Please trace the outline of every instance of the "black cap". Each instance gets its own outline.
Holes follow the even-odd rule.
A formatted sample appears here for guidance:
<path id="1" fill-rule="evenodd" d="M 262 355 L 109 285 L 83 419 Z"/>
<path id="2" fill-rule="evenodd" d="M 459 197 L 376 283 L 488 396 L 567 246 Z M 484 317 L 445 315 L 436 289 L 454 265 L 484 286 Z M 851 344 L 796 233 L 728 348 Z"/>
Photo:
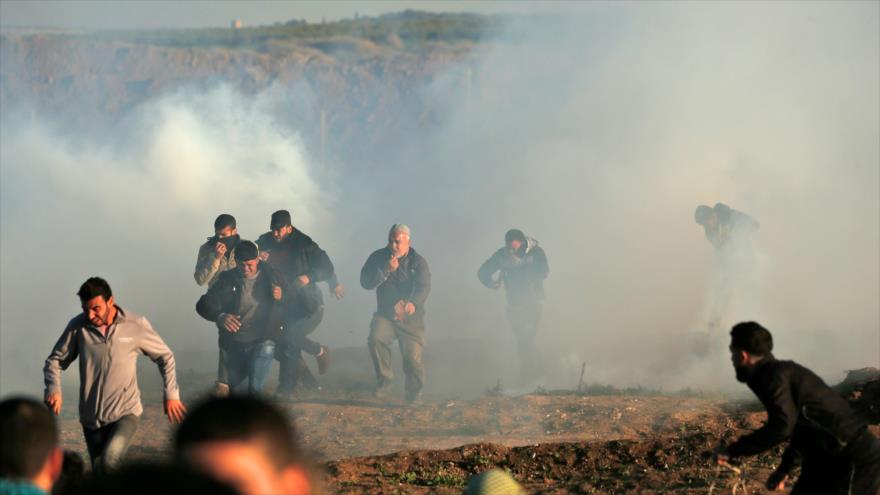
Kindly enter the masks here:
<path id="1" fill-rule="evenodd" d="M 288 226 L 292 225 L 290 212 L 286 210 L 278 210 L 271 215 L 270 228 L 274 230 L 274 229 Z"/>
<path id="2" fill-rule="evenodd" d="M 235 248 L 235 257 L 236 261 L 249 261 L 258 258 L 259 254 L 259 250 L 256 244 L 252 241 L 242 240 Z"/>

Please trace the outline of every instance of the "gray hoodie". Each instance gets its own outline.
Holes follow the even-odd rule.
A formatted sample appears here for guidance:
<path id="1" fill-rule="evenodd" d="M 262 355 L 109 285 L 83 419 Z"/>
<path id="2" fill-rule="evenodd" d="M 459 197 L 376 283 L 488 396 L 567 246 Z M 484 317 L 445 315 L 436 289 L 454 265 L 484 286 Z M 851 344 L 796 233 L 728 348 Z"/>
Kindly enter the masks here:
<path id="1" fill-rule="evenodd" d="M 80 385 L 79 413 L 81 422 L 85 428 L 96 429 L 119 420 L 123 416 L 131 414 L 138 416 L 143 412 L 137 380 L 136 366 L 137 356 L 141 353 L 147 356 L 157 364 L 164 380 L 164 394 L 166 400 L 179 400 L 179 390 L 176 380 L 174 355 L 145 317 L 123 311 L 119 306 L 115 321 L 108 327 L 106 337 L 81 313 L 70 321 L 45 362 L 44 369 L 44 379 L 47 393 L 61 393 L 61 372 L 79 357 Z"/>

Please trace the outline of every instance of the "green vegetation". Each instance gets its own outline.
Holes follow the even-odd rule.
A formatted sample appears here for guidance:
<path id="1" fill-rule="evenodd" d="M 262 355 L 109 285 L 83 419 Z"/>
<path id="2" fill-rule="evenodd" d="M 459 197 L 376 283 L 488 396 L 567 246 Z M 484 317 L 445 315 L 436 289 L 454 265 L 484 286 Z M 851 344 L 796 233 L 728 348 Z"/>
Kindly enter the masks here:
<path id="1" fill-rule="evenodd" d="M 351 37 L 380 43 L 400 43 L 407 48 L 417 48 L 430 42 L 475 42 L 500 33 L 510 20 L 510 16 L 496 15 L 490 16 L 465 13 L 434 13 L 408 10 L 403 12 L 383 15 L 379 17 L 363 17 L 327 23 L 308 23 L 302 19 L 267 26 L 245 27 L 239 29 L 221 28 L 120 31 L 101 31 L 79 36 L 107 41 L 116 41 L 187 48 L 198 47 L 215 47 L 259 49 L 269 41 L 300 41 L 333 37 Z"/>

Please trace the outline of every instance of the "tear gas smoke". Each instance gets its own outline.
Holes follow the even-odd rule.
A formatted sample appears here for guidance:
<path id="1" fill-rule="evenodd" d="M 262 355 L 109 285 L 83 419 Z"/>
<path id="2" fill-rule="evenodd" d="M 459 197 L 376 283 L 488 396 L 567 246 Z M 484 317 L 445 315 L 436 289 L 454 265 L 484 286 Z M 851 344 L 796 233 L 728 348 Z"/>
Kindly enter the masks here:
<path id="1" fill-rule="evenodd" d="M 776 335 L 778 357 L 797 359 L 833 383 L 846 370 L 880 362 L 880 206 L 878 5 L 874 3 L 666 4 L 587 5 L 565 20 L 546 21 L 517 42 L 488 43 L 467 64 L 473 73 L 454 67 L 418 91 L 438 111 L 441 127 L 405 133 L 394 147 L 371 150 L 359 163 L 339 165 L 336 174 L 322 176 L 309 159 L 317 144 L 297 140 L 297 130 L 315 123 L 273 118 L 272 102 L 285 88 L 247 96 L 222 86 L 202 94 L 188 90 L 142 104 L 133 123 L 101 137 L 52 127 L 51 115 L 23 123 L 4 114 L 2 140 L 2 284 L 3 391 L 39 389 L 40 365 L 66 320 L 78 309 L 72 292 L 87 275 L 105 275 L 124 304 L 147 315 L 176 351 L 195 347 L 215 356 L 214 333 L 191 309 L 200 292 L 191 279 L 196 250 L 218 212 L 233 212 L 246 239 L 264 231 L 271 211 L 284 206 L 294 211 L 294 222 L 327 249 L 349 294 L 342 303 L 330 303 L 317 337 L 332 346 L 364 346 L 374 297 L 357 286 L 359 268 L 370 251 L 383 245 L 389 225 L 403 221 L 413 227 L 413 244 L 430 262 L 434 285 L 428 303 L 428 351 L 444 339 L 465 339 L 485 357 L 486 367 L 470 380 L 482 387 L 511 375 L 514 346 L 504 317 L 503 296 L 480 287 L 475 274 L 480 263 L 502 244 L 504 231 L 515 226 L 539 241 L 549 257 L 550 274 L 539 348 L 546 387 L 574 387 L 584 361 L 589 382 L 658 387 L 736 387 L 726 354 L 727 332 L 712 336 L 713 353 L 701 361 L 688 356 L 687 335 L 704 330 L 713 252 L 693 218 L 694 207 L 720 201 L 755 217 L 762 225 L 753 240 L 765 260 L 756 285 L 758 307 L 739 304 L 748 294 L 735 295 L 721 328 L 742 320 L 759 320 Z M 463 72 L 473 78 L 471 94 L 443 100 Z M 454 391 L 461 379 L 441 384 L 429 371 L 427 391 Z"/>

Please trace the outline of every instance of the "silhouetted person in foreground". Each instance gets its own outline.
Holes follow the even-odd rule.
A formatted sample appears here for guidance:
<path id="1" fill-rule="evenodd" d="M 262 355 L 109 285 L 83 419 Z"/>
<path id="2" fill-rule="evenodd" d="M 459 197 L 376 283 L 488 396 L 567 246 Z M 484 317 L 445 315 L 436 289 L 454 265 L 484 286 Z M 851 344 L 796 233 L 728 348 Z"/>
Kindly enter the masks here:
<path id="1" fill-rule="evenodd" d="M 875 495 L 880 491 L 880 443 L 867 428 L 866 424 L 850 407 L 847 401 L 828 386 L 813 372 L 794 362 L 776 360 L 772 353 L 773 346 L 771 334 L 757 322 L 744 322 L 734 326 L 731 331 L 731 357 L 738 381 L 746 383 L 767 409 L 768 419 L 763 427 L 740 438 L 729 446 L 719 446 L 717 453 L 718 463 L 726 463 L 729 459 L 764 452 L 785 441 L 790 441 L 779 468 L 767 480 L 767 489 L 775 489 L 783 484 L 796 461 L 802 458 L 802 472 L 791 493 L 795 495 L 810 494 L 832 495 L 836 494 Z"/>
<path id="2" fill-rule="evenodd" d="M 710 296 L 707 327 L 709 331 L 719 329 L 734 291 L 744 300 L 751 300 L 756 298 L 757 257 L 751 241 L 751 234 L 759 229 L 759 224 L 755 219 L 722 203 L 717 203 L 713 208 L 702 204 L 695 209 L 695 222 L 703 227 L 706 238 L 715 247 L 712 287 Z"/>
<path id="3" fill-rule="evenodd" d="M 5 399 L 0 404 L 0 494 L 44 495 L 49 493 L 62 471 L 63 454 L 58 442 L 59 438 L 55 418 L 45 405 L 33 399 L 18 397 Z"/>
<path id="4" fill-rule="evenodd" d="M 185 464 L 176 464 L 136 462 L 126 464 L 113 471 L 110 475 L 91 480 L 86 486 L 83 495 L 152 495 L 175 494 L 198 495 L 237 495 L 241 494 L 233 486 L 216 479 Z"/>
<path id="5" fill-rule="evenodd" d="M 377 378 L 376 397 L 383 398 L 387 396 L 393 375 L 391 365 L 391 345 L 397 339 L 402 356 L 404 372 L 406 376 L 405 385 L 406 400 L 411 403 L 418 400 L 425 380 L 425 371 L 422 361 L 422 353 L 425 341 L 425 303 L 430 291 L 430 274 L 427 261 L 410 246 L 410 228 L 402 224 L 396 224 L 389 230 L 387 246 L 375 251 L 369 256 L 362 269 L 360 278 L 362 287 L 368 290 L 376 289 L 377 299 L 377 310 L 372 317 L 368 345 Z"/>
<path id="6" fill-rule="evenodd" d="M 264 401 L 249 397 L 231 397 L 227 398 L 212 398 L 194 408 L 177 431 L 174 441 L 174 453 L 177 460 L 233 486 L 243 495 L 284 494 L 309 494 L 312 490 L 307 465 L 300 448 L 294 426 L 282 412 Z"/>
<path id="7" fill-rule="evenodd" d="M 206 285 L 211 286 L 219 279 L 220 273 L 236 268 L 235 255 L 235 249 L 240 241 L 235 218 L 229 214 L 221 214 L 214 221 L 214 236 L 210 237 L 199 248 L 194 274 L 195 282 L 201 286 Z M 215 395 L 224 396 L 229 395 L 229 389 L 227 376 L 225 351 L 222 338 L 219 341 L 218 371 L 215 391 Z"/>
<path id="8" fill-rule="evenodd" d="M 80 380 L 79 414 L 93 470 L 99 474 L 118 465 L 138 427 L 139 418 L 143 411 L 137 380 L 137 356 L 143 353 L 157 364 L 164 381 L 164 409 L 171 423 L 181 422 L 186 410 L 180 399 L 176 377 L 174 355 L 146 318 L 124 310 L 116 304 L 109 285 L 103 278 L 93 277 L 84 282 L 77 293 L 81 301 L 82 313 L 70 320 L 46 361 L 44 366 L 45 402 L 54 414 L 60 414 L 62 406 L 61 372 L 78 359 Z"/>
<path id="9" fill-rule="evenodd" d="M 530 378 L 533 372 L 536 355 L 534 345 L 541 319 L 544 296 L 543 281 L 549 273 L 549 267 L 545 253 L 536 240 L 526 237 L 524 233 L 517 229 L 511 229 L 505 235 L 505 246 L 499 249 L 479 267 L 478 277 L 483 285 L 491 289 L 505 288 L 507 301 L 507 314 L 510 326 L 517 341 L 521 374 L 523 378 Z"/>

